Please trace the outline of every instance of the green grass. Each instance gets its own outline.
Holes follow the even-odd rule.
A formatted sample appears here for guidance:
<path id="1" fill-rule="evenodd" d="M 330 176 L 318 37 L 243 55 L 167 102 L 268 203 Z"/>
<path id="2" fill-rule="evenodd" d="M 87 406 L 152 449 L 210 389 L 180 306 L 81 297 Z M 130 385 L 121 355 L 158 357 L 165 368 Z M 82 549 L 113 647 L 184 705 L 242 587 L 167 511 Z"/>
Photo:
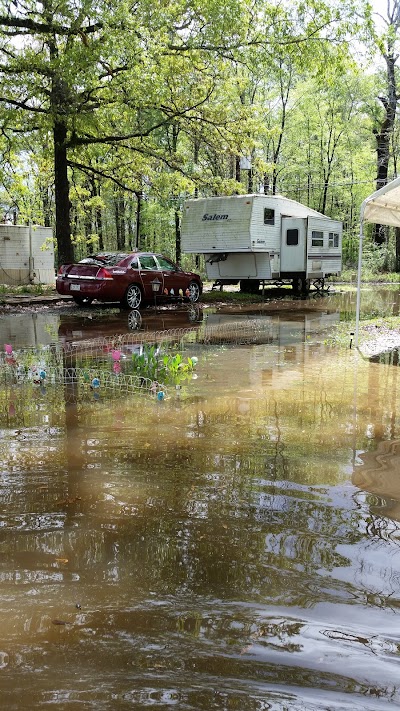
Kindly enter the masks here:
<path id="1" fill-rule="evenodd" d="M 0 285 L 0 295 L 27 295 L 31 294 L 34 295 L 38 295 L 51 294 L 56 293 L 55 290 L 54 285 L 40 284 L 30 284 L 26 285 L 13 286 L 7 285 Z"/>
<path id="2" fill-rule="evenodd" d="M 400 273 L 396 272 L 389 272 L 385 273 L 379 272 L 374 272 L 363 267 L 361 275 L 361 279 L 362 283 L 380 284 L 386 284 L 391 283 L 396 284 L 400 284 Z M 346 283 L 355 284 L 357 283 L 358 273 L 356 269 L 344 269 L 339 277 L 332 277 L 328 280 L 332 283 Z"/>

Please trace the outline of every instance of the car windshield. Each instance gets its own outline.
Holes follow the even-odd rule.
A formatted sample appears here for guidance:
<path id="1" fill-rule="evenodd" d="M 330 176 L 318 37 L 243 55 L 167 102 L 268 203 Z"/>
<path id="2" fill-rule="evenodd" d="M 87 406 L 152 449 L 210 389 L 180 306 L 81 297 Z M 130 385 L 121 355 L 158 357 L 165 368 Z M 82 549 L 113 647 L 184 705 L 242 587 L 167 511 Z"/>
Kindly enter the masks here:
<path id="1" fill-rule="evenodd" d="M 124 259 L 129 256 L 127 253 L 101 253 L 94 255 L 90 255 L 78 262 L 82 264 L 86 263 L 92 263 L 109 266 L 114 266 L 120 263 Z"/>
<path id="2" fill-rule="evenodd" d="M 157 260 L 159 265 L 161 269 L 169 271 L 179 271 L 179 268 L 172 261 L 167 258 L 166 258 L 161 255 L 157 255 Z"/>

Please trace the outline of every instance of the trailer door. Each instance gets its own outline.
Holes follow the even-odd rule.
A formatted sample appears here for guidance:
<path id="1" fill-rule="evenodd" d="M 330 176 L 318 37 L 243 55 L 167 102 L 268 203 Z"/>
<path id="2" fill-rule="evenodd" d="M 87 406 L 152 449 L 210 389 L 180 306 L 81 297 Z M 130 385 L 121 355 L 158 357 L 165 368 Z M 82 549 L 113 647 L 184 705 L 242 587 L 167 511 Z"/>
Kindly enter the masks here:
<path id="1" fill-rule="evenodd" d="M 300 218 L 294 218 L 282 217 L 281 251 L 280 272 L 306 272 L 306 240 L 307 234 L 306 223 L 306 219 Z"/>

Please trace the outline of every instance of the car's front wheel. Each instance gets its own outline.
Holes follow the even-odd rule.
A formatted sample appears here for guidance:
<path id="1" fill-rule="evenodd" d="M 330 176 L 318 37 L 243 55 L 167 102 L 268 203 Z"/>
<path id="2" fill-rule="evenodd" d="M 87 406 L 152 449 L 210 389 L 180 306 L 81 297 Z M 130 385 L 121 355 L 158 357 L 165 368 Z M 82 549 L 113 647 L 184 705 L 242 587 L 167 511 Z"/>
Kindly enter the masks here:
<path id="1" fill-rule="evenodd" d="M 196 303 L 199 299 L 201 294 L 201 290 L 199 284 L 195 281 L 191 281 L 188 287 L 189 295 L 189 299 L 192 303 Z"/>
<path id="2" fill-rule="evenodd" d="M 139 309 L 142 303 L 142 298 L 143 300 L 141 288 L 136 284 L 131 284 L 127 289 L 125 295 L 123 304 L 129 308 L 133 310 L 134 309 Z"/>
<path id="3" fill-rule="evenodd" d="M 74 294 L 73 299 L 76 304 L 81 307 L 86 306 L 90 306 L 94 298 L 90 297 L 80 296 L 75 295 Z"/>

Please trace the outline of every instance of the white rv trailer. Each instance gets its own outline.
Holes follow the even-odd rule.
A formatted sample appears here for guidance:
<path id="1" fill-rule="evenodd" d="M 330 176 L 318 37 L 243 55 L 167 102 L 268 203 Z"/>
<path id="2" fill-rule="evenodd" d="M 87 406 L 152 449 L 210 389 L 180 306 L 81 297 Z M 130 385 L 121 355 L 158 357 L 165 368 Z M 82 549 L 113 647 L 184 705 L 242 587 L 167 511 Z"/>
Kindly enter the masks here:
<path id="1" fill-rule="evenodd" d="M 266 282 L 283 283 L 290 282 L 296 292 L 308 292 L 311 282 L 319 289 L 323 288 L 326 277 L 340 274 L 342 266 L 342 223 L 332 219 L 296 201 L 277 195 L 250 194 L 225 197 L 190 199 L 184 202 L 181 229 L 181 246 L 184 253 L 204 254 L 207 278 L 217 285 L 240 283 L 241 290 L 247 292 L 258 291 L 260 285 Z"/>

